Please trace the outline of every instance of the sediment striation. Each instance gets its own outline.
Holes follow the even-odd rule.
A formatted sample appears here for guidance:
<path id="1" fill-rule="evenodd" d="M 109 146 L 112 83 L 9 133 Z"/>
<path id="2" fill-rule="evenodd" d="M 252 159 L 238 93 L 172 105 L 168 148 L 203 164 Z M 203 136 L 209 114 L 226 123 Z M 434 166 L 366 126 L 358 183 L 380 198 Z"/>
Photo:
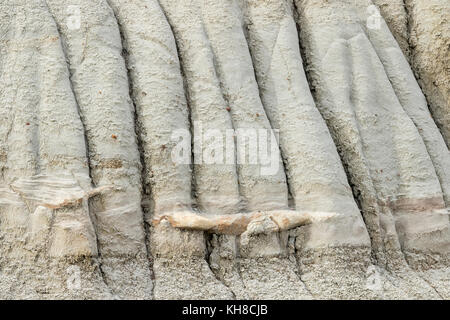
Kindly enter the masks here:
<path id="1" fill-rule="evenodd" d="M 437 0 L 132 0 L 0 0 L 0 299 L 450 299 L 450 145 L 449 2 Z"/>

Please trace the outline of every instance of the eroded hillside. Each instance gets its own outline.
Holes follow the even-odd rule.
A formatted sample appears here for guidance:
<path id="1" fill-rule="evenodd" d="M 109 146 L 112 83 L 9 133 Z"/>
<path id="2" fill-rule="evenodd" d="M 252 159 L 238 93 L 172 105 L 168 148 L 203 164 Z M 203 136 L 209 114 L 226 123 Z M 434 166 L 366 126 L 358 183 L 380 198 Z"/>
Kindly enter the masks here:
<path id="1" fill-rule="evenodd" d="M 436 0 L 131 0 L 0 0 L 0 299 L 34 298 L 53 299 L 75 298 L 164 299 L 400 299 L 450 299 L 450 225 L 448 211 L 450 200 L 450 60 L 449 1 Z"/>

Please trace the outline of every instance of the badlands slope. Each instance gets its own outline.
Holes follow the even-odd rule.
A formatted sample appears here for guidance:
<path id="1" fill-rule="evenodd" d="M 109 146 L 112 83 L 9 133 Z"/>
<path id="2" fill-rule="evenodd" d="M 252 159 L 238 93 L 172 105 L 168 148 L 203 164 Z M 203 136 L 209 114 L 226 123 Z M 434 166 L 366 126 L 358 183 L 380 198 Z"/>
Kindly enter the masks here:
<path id="1" fill-rule="evenodd" d="M 450 2 L 439 0 L 0 0 L 0 299 L 450 299 L 450 100 Z M 242 161 L 233 153 L 225 152 L 228 161 L 205 161 L 223 151 L 238 150 L 239 138 L 232 133 L 246 128 L 265 135 L 259 140 L 270 141 L 273 171 L 260 161 Z M 184 132 L 188 140 L 183 162 L 173 160 Z M 223 148 L 206 134 L 213 132 L 230 136 Z"/>

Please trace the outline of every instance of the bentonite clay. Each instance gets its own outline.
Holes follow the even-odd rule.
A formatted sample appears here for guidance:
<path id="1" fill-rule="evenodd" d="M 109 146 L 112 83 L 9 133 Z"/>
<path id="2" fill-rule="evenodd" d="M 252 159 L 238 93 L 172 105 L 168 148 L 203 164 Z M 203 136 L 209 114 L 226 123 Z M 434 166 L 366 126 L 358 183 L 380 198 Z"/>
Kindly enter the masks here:
<path id="1" fill-rule="evenodd" d="M 437 0 L 0 0 L 0 299 L 450 299 L 450 152 L 450 2 Z M 239 157 L 240 132 L 258 132 L 258 139 L 272 148 L 270 164 Z M 228 136 L 220 151 L 210 132 Z M 186 140 L 183 162 L 175 161 L 183 135 Z M 226 162 L 207 162 L 225 149 Z M 257 157 L 264 156 L 258 144 Z"/>

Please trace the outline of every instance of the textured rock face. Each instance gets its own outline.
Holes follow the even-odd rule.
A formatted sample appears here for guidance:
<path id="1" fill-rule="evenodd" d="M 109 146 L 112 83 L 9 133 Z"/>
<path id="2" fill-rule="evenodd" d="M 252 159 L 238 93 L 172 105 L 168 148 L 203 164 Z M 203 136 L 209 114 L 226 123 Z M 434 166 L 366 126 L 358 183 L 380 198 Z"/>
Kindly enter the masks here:
<path id="1" fill-rule="evenodd" d="M 447 1 L 315 0 L 0 0 L 0 299 L 34 298 L 49 299 L 246 299 L 399 299 L 450 299 L 450 152 L 449 5 Z"/>
<path id="2" fill-rule="evenodd" d="M 450 25 L 449 11 L 450 5 L 449 1 L 431 0 L 407 0 L 403 1 L 397 0 L 375 0 L 374 3 L 380 6 L 381 12 L 405 54 L 409 58 L 416 75 L 418 82 L 427 98 L 431 112 L 449 147 L 450 145 L 450 72 L 449 68 L 450 58 L 450 39 L 448 32 Z"/>

